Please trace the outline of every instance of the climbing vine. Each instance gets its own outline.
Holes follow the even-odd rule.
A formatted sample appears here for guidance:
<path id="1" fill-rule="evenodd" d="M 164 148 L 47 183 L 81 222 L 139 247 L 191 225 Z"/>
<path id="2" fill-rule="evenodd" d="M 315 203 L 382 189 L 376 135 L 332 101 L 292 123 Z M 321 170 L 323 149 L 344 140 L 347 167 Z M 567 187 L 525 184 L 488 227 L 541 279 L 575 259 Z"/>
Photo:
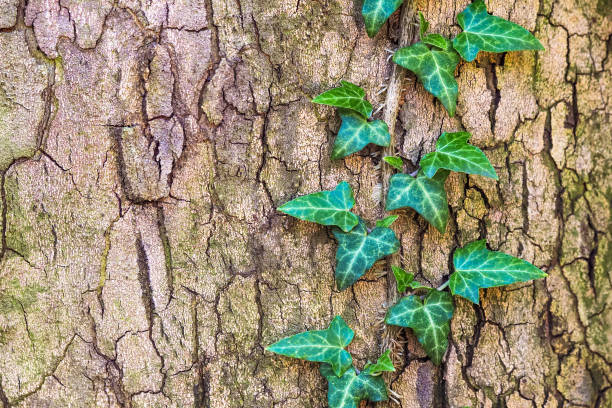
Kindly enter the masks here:
<path id="1" fill-rule="evenodd" d="M 391 265 L 398 292 L 404 296 L 387 310 L 384 322 L 389 325 L 411 328 L 433 364 L 440 365 L 447 351 L 451 320 L 454 312 L 453 295 L 460 296 L 474 303 L 479 304 L 479 289 L 502 286 L 546 277 L 546 273 L 528 262 L 504 253 L 489 250 L 483 238 L 456 249 L 453 254 L 453 270 L 448 280 L 436 289 L 415 281 L 414 275 L 395 265 Z M 477 0 L 456 16 L 462 31 L 453 40 L 437 34 L 427 34 L 429 24 L 419 12 L 420 42 L 398 49 L 392 57 L 395 63 L 413 72 L 427 90 L 441 102 L 451 117 L 455 113 L 458 90 L 455 71 L 461 59 L 472 62 L 480 51 L 501 52 L 544 49 L 539 41 L 523 27 L 488 13 L 483 1 Z M 334 190 L 318 192 L 299 197 L 279 207 L 280 211 L 299 219 L 329 226 L 337 243 L 335 279 L 338 290 L 345 290 L 362 277 L 377 261 L 398 251 L 401 244 L 390 227 L 399 215 L 390 215 L 378 221 L 372 226 L 351 211 L 355 203 L 351 186 L 343 180 Z M 440 134 L 434 151 L 423 156 L 416 172 L 406 175 L 402 158 L 397 155 L 385 156 L 382 161 L 398 172 L 390 177 L 385 209 L 390 211 L 408 207 L 413 209 L 441 233 L 445 233 L 449 216 L 445 182 L 451 171 L 482 176 L 498 180 L 496 172 L 486 156 L 479 148 L 468 143 L 471 133 L 461 131 Z M 356 408 L 363 399 L 374 402 L 388 400 L 387 387 L 380 373 L 394 370 L 389 349 L 383 353 L 376 363 L 367 363 L 360 372 L 353 365 L 352 357 L 346 349 L 353 339 L 354 331 L 337 315 L 326 330 L 307 331 L 283 339 L 267 347 L 268 351 L 287 356 L 321 363 L 320 372 L 328 382 L 328 401 L 331 408 Z M 384 121 L 372 119 L 373 108 L 362 88 L 347 81 L 341 81 L 341 85 L 316 96 L 311 102 L 337 107 L 342 122 L 332 148 L 331 159 L 340 159 L 359 151 L 369 144 L 387 147 L 392 141 L 388 126 Z M 362 11 L 367 33 L 372 38 L 389 17 L 401 4 L 403 0 L 365 0 Z"/>

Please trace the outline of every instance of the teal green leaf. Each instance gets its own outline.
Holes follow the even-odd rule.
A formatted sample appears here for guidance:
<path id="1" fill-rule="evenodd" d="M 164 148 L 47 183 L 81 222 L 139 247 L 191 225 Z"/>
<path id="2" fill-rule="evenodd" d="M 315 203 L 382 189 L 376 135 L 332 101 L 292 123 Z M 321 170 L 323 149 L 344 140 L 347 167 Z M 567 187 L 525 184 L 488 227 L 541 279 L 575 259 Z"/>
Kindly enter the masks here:
<path id="1" fill-rule="evenodd" d="M 360 87 L 347 81 L 341 81 L 341 86 L 324 92 L 313 99 L 312 102 L 322 104 L 348 109 L 358 112 L 366 118 L 370 117 L 373 109 L 371 104 L 365 99 L 365 91 Z"/>
<path id="2" fill-rule="evenodd" d="M 365 0 L 362 9 L 362 14 L 363 16 L 367 34 L 371 38 L 375 36 L 391 14 L 393 14 L 399 7 L 402 4 L 403 0 Z"/>
<path id="3" fill-rule="evenodd" d="M 458 90 L 458 86 L 454 74 L 456 67 L 460 61 L 459 55 L 453 50 L 451 45 L 450 40 L 443 38 L 446 44 L 444 49 L 431 49 L 421 41 L 408 47 L 401 48 L 394 54 L 393 59 L 394 62 L 415 73 L 415 74 L 423 84 L 426 90 L 435 96 L 443 105 L 447 110 L 450 116 L 454 116 L 456 108 Z"/>
<path id="4" fill-rule="evenodd" d="M 429 23 L 425 18 L 421 12 L 419 12 L 419 33 L 421 41 L 424 37 L 429 28 Z"/>
<path id="5" fill-rule="evenodd" d="M 364 222 L 360 219 L 358 224 L 354 229 L 349 232 L 343 232 L 338 229 L 334 229 L 333 233 L 339 245 L 336 255 L 336 269 L 335 274 L 338 290 L 344 290 L 358 280 L 365 272 L 371 268 L 376 261 L 397 251 L 400 245 L 393 230 L 389 228 L 381 227 L 376 227 L 369 234 Z"/>
<path id="6" fill-rule="evenodd" d="M 439 48 L 443 50 L 449 50 L 450 45 L 451 45 L 449 41 L 445 38 L 439 34 L 430 34 L 425 36 L 423 36 L 421 41 L 426 44 L 434 46 Z"/>
<path id="7" fill-rule="evenodd" d="M 368 400 L 372 402 L 386 401 L 388 398 L 386 384 L 381 376 L 374 376 L 365 370 L 358 375 L 353 367 L 348 370 L 339 379 L 327 364 L 322 364 L 320 368 L 320 372 L 328 381 L 328 404 L 330 408 L 357 408 L 362 400 Z"/>
<path id="8" fill-rule="evenodd" d="M 426 177 L 421 171 L 416 177 L 401 173 L 393 175 L 390 180 L 390 184 L 386 202 L 386 210 L 389 211 L 400 208 L 407 207 L 413 208 L 431 224 L 442 233 L 445 232 L 449 214 L 446 192 L 444 188 L 444 184 L 449 171 L 441 171 L 433 178 Z"/>
<path id="9" fill-rule="evenodd" d="M 530 263 L 526 261 L 501 252 L 487 250 L 485 240 L 480 240 L 471 243 L 462 248 L 456 250 L 453 256 L 454 272 L 450 278 L 449 286 L 452 293 L 463 297 L 478 305 L 479 301 L 479 288 L 487 288 L 507 285 L 517 282 L 522 282 L 547 277 L 545 273 Z"/>
<path id="10" fill-rule="evenodd" d="M 396 266 L 391 266 L 392 270 L 395 277 L 397 289 L 399 293 L 405 292 L 410 285 L 414 279 L 414 275 L 405 271 L 405 270 L 401 268 Z"/>
<path id="11" fill-rule="evenodd" d="M 335 225 L 347 232 L 356 226 L 359 221 L 358 216 L 349 211 L 355 204 L 354 197 L 350 186 L 347 182 L 343 181 L 333 191 L 323 191 L 299 197 L 279 207 L 278 210 L 297 218 L 325 225 Z"/>
<path id="12" fill-rule="evenodd" d="M 283 339 L 267 347 L 266 350 L 277 354 L 310 361 L 328 363 L 336 376 L 341 377 L 347 370 L 352 369 L 352 357 L 345 349 L 351 342 L 354 336 L 354 332 L 344 321 L 340 316 L 336 316 L 329 325 L 328 329 L 304 332 Z"/>
<path id="13" fill-rule="evenodd" d="M 471 62 L 475 59 L 479 51 L 495 52 L 499 53 L 508 51 L 529 50 L 544 50 L 543 46 L 529 31 L 519 25 L 498 17 L 488 14 L 485 4 L 482 0 L 477 0 L 471 4 L 462 12 L 458 14 L 457 20 L 463 31 L 453 39 L 453 46 L 465 61 Z"/>
<path id="14" fill-rule="evenodd" d="M 498 176 L 485 154 L 478 148 L 467 143 L 468 139 L 472 136 L 467 132 L 456 132 L 454 133 L 443 133 L 436 142 L 436 151 L 425 155 L 420 161 L 420 165 L 427 177 L 433 177 L 440 168 L 463 173 L 476 174 L 492 178 L 497 180 Z"/>
<path id="15" fill-rule="evenodd" d="M 394 156 L 386 156 L 382 159 L 390 165 L 398 170 L 402 171 L 403 169 L 403 161 L 400 157 Z"/>
<path id="16" fill-rule="evenodd" d="M 381 120 L 368 121 L 360 115 L 352 111 L 343 109 L 340 113 L 342 123 L 335 141 L 331 155 L 331 159 L 339 159 L 361 150 L 370 143 L 380 146 L 388 146 L 390 142 L 390 136 L 387 124 Z"/>
<path id="17" fill-rule="evenodd" d="M 364 368 L 364 373 L 366 370 L 368 374 L 375 376 L 383 372 L 394 372 L 395 370 L 390 355 L 391 350 L 386 350 L 378 359 L 376 363 L 374 364 L 368 362 Z"/>
<path id="18" fill-rule="evenodd" d="M 400 217 L 397 215 L 390 215 L 376 222 L 376 227 L 389 227 Z"/>
<path id="19" fill-rule="evenodd" d="M 454 308 L 451 293 L 433 290 L 424 298 L 423 303 L 418 296 L 413 295 L 401 298 L 398 303 L 391 307 L 387 313 L 386 320 L 386 324 L 412 328 L 418 340 L 422 345 L 434 364 L 438 365 L 440 364 L 448 346 L 448 336 L 450 329 L 449 322 L 453 314 Z"/>

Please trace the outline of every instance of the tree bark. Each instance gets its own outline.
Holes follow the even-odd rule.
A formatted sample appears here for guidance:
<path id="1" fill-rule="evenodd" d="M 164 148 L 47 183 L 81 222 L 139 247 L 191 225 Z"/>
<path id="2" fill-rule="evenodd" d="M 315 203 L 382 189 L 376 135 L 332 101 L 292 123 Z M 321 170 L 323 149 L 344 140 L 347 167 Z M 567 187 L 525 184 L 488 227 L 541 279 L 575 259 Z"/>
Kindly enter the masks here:
<path id="1" fill-rule="evenodd" d="M 333 108 L 311 104 L 310 98 L 346 79 L 363 86 L 376 110 L 388 96 L 380 91 L 393 71 L 386 49 L 397 48 L 403 23 L 396 12 L 373 40 L 366 36 L 358 2 L 350 0 L 295 1 L 277 0 L 89 0 L 0 0 L 0 407 L 326 407 L 326 385 L 314 364 L 271 355 L 263 348 L 282 337 L 306 330 L 324 328 L 334 315 L 341 314 L 357 334 L 349 348 L 358 368 L 378 356 L 384 344 L 391 343 L 397 371 L 386 378 L 402 407 L 612 407 L 612 177 L 610 102 L 612 79 L 610 2 L 606 0 L 487 0 L 490 12 L 525 26 L 541 40 L 546 52 L 481 53 L 475 62 L 458 65 L 459 104 L 453 119 L 408 72 L 402 82 L 394 141 L 399 154 L 409 160 L 412 171 L 443 131 L 467 130 L 496 167 L 500 181 L 453 173 L 447 182 L 452 221 L 443 235 L 409 210 L 393 225 L 403 245 L 397 261 L 427 284 L 438 286 L 448 277 L 453 249 L 475 239 L 486 238 L 491 247 L 524 258 L 550 273 L 547 279 L 482 291 L 480 307 L 456 297 L 449 351 L 441 367 L 433 367 L 409 330 L 390 334 L 380 323 L 388 303 L 387 263 L 380 262 L 351 288 L 339 293 L 334 286 L 335 243 L 327 228 L 287 217 L 274 209 L 295 196 L 331 188 L 344 179 L 354 187 L 357 214 L 372 222 L 383 215 L 381 149 L 372 146 L 343 160 L 330 161 L 329 154 L 340 122 Z M 456 35 L 455 17 L 470 1 L 405 0 L 431 20 L 431 32 Z"/>

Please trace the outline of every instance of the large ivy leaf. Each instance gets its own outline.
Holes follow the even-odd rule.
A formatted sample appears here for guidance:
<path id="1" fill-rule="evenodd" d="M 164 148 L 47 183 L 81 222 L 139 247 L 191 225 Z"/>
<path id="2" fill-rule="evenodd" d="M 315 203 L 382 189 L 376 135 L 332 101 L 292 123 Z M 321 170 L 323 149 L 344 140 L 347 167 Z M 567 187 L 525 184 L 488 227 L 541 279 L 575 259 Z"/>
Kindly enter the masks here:
<path id="1" fill-rule="evenodd" d="M 328 381 L 328 403 L 330 408 L 357 408 L 362 400 L 368 400 L 372 402 L 384 401 L 388 399 L 386 385 L 381 376 L 373 376 L 366 369 L 358 375 L 353 367 L 348 370 L 339 378 L 335 376 L 329 365 L 323 364 L 320 368 L 320 372 Z"/>
<path id="2" fill-rule="evenodd" d="M 364 371 L 367 371 L 368 374 L 374 375 L 378 375 L 383 372 L 394 372 L 395 370 L 390 355 L 391 350 L 386 350 L 378 359 L 376 363 L 374 364 L 368 362 L 364 368 Z"/>
<path id="3" fill-rule="evenodd" d="M 333 233 L 339 244 L 336 256 L 337 261 L 335 274 L 338 290 L 344 290 L 358 280 L 365 272 L 371 268 L 376 261 L 397 251 L 400 245 L 393 230 L 385 227 L 376 227 L 369 234 L 363 220 L 359 219 L 359 223 L 354 229 L 349 232 L 343 232 L 338 229 L 334 229 Z"/>
<path id="4" fill-rule="evenodd" d="M 343 109 L 340 113 L 342 123 L 335 141 L 331 155 L 331 159 L 339 159 L 361 150 L 370 143 L 380 146 L 388 146 L 390 142 L 390 136 L 387 124 L 383 120 L 368 121 L 360 115 L 348 110 Z"/>
<path id="5" fill-rule="evenodd" d="M 446 351 L 448 344 L 448 334 L 450 330 L 449 322 L 453 314 L 454 308 L 451 293 L 433 290 L 425 297 L 423 303 L 418 296 L 413 295 L 404 297 L 396 304 L 388 310 L 385 320 L 386 324 L 412 328 L 418 340 L 422 345 L 434 364 L 439 365 Z"/>
<path id="6" fill-rule="evenodd" d="M 310 361 L 328 363 L 335 376 L 341 377 L 347 370 L 352 369 L 352 357 L 345 349 L 351 342 L 354 336 L 354 332 L 344 321 L 340 316 L 336 316 L 329 325 L 328 329 L 322 330 L 304 332 L 283 339 L 267 347 L 265 350 L 278 354 Z"/>
<path id="7" fill-rule="evenodd" d="M 365 99 L 365 91 L 360 87 L 348 81 L 341 81 L 341 86 L 324 92 L 313 99 L 312 102 L 322 104 L 354 110 L 362 115 L 366 118 L 370 117 L 373 109 L 371 104 Z"/>
<path id="8" fill-rule="evenodd" d="M 433 177 L 440 168 L 471 174 L 476 174 L 492 178 L 497 180 L 498 176 L 485 154 L 478 148 L 467 143 L 468 139 L 472 136 L 467 132 L 462 132 L 448 133 L 444 132 L 439 138 L 436 143 L 436 151 L 427 154 L 420 160 L 420 165 L 427 177 Z"/>
<path id="9" fill-rule="evenodd" d="M 479 288 L 486 288 L 506 285 L 518 282 L 522 282 L 547 277 L 545 273 L 530 263 L 526 261 L 501 252 L 487 250 L 485 240 L 480 240 L 471 243 L 462 248 L 456 250 L 453 256 L 453 261 L 455 272 L 450 276 L 449 286 L 452 293 L 463 297 L 476 304 L 479 304 Z"/>
<path id="10" fill-rule="evenodd" d="M 370 38 L 374 37 L 392 13 L 393 14 L 403 2 L 403 0 L 365 0 L 362 9 L 362 14 L 364 18 L 366 32 Z"/>
<path id="11" fill-rule="evenodd" d="M 355 227 L 359 221 L 359 217 L 349 211 L 355 204 L 354 197 L 350 186 L 347 182 L 343 181 L 332 191 L 323 191 L 299 197 L 279 207 L 278 210 L 297 218 L 325 225 L 336 225 L 346 232 Z"/>
<path id="12" fill-rule="evenodd" d="M 444 184 L 449 172 L 447 171 L 440 171 L 432 178 L 427 177 L 421 172 L 415 177 L 401 173 L 393 175 L 390 180 L 390 184 L 386 202 L 386 210 L 389 211 L 400 208 L 407 207 L 413 208 L 431 224 L 443 234 L 445 231 L 449 215 L 447 199 Z"/>
<path id="13" fill-rule="evenodd" d="M 460 61 L 459 55 L 453 49 L 450 40 L 444 38 L 445 45 L 444 49 L 431 49 L 426 45 L 422 41 L 408 47 L 401 48 L 393 55 L 393 61 L 398 64 L 414 73 L 424 85 L 425 89 L 438 98 L 447 110 L 450 116 L 454 116 L 457 102 L 458 86 L 454 74 L 456 67 Z"/>
<path id="14" fill-rule="evenodd" d="M 519 25 L 499 17 L 488 14 L 485 4 L 482 0 L 478 0 L 468 5 L 464 11 L 458 14 L 457 20 L 463 31 L 453 39 L 453 45 L 462 58 L 469 62 L 475 59 L 479 51 L 500 52 L 524 50 L 544 50 L 543 46 L 529 31 Z"/>

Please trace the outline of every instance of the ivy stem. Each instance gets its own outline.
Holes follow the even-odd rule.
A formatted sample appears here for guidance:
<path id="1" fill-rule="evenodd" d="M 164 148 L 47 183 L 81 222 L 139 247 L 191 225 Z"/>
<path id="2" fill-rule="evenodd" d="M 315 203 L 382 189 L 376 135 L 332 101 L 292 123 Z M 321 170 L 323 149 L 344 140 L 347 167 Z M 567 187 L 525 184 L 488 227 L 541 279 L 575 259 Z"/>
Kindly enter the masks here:
<path id="1" fill-rule="evenodd" d="M 438 291 L 442 291 L 443 290 L 449 285 L 450 281 L 451 280 L 448 280 L 445 282 L 437 288 Z"/>

